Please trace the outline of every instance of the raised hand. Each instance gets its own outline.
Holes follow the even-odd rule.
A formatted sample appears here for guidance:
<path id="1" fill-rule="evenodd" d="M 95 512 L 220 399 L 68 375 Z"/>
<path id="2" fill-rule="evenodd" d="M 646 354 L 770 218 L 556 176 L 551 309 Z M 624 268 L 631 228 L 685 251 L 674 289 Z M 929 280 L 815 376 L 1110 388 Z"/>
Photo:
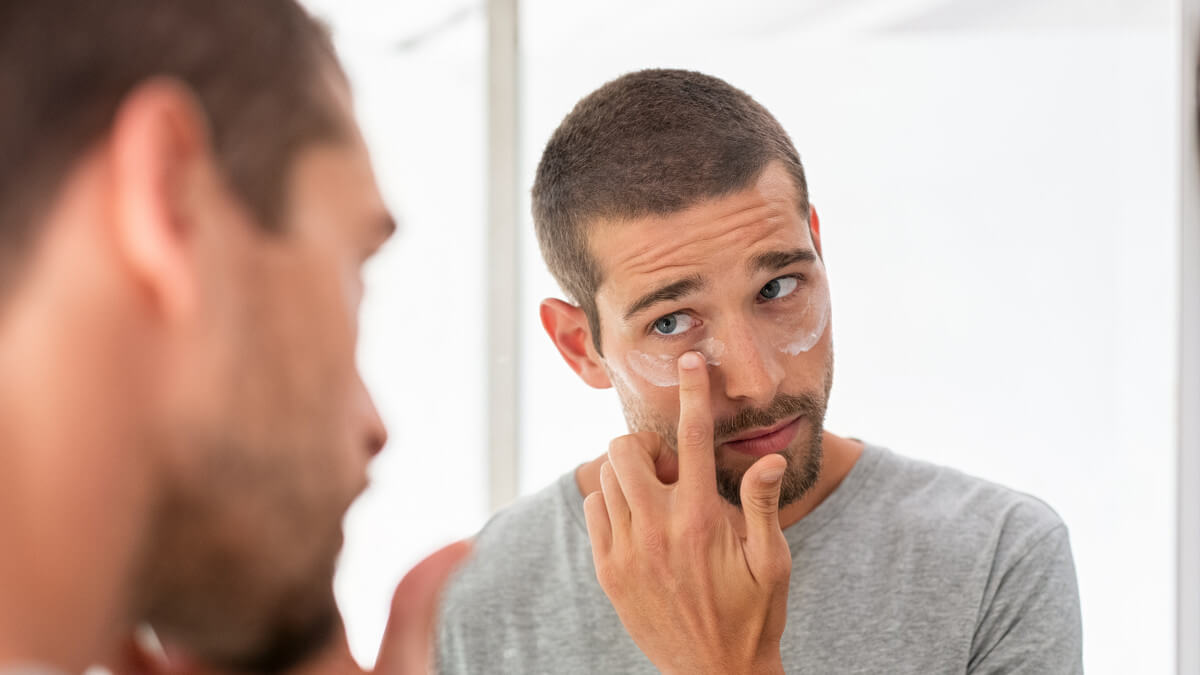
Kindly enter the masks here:
<path id="1" fill-rule="evenodd" d="M 741 490 L 746 535 L 740 535 L 716 487 L 713 427 L 707 370 L 703 356 L 689 351 L 678 359 L 680 404 L 677 481 L 663 476 L 664 457 L 671 451 L 657 434 L 643 432 L 614 439 L 600 474 L 602 490 L 586 497 L 585 512 L 598 580 L 636 644 L 661 671 L 684 673 L 782 673 L 779 644 L 784 629 L 791 557 L 778 520 L 778 496 L 786 461 L 781 455 L 764 456 L 744 473 Z"/>

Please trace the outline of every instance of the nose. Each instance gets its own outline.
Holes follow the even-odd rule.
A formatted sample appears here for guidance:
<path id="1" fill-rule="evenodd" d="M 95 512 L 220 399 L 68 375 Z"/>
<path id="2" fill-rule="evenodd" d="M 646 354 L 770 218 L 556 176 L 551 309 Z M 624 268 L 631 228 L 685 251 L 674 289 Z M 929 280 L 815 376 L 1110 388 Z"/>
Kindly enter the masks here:
<path id="1" fill-rule="evenodd" d="M 762 341 L 749 324 L 741 323 L 729 327 L 725 334 L 725 351 L 720 360 L 720 365 L 715 370 L 720 373 L 719 381 L 713 383 L 723 387 L 725 396 L 730 399 L 752 407 L 761 408 L 768 406 L 775 398 L 785 375 L 774 350 Z"/>
<path id="2" fill-rule="evenodd" d="M 363 446 L 371 458 L 378 455 L 386 444 L 388 433 L 374 402 L 360 376 L 357 379 L 359 404 L 356 408 L 362 435 Z"/>

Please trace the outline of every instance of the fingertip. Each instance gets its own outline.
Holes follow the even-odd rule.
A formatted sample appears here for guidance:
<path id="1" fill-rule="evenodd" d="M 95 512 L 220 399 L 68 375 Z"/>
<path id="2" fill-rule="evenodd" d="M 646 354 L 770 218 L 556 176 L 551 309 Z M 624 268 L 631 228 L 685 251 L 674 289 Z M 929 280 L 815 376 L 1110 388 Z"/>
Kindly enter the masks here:
<path id="1" fill-rule="evenodd" d="M 705 362 L 703 357 L 697 352 L 693 351 L 689 351 L 680 356 L 678 362 L 679 366 L 685 370 L 696 370 L 702 367 Z"/>
<path id="2" fill-rule="evenodd" d="M 471 552 L 473 548 L 473 540 L 469 538 L 454 542 L 443 547 L 429 557 L 445 564 L 452 565 L 468 556 Z"/>
<path id="3" fill-rule="evenodd" d="M 787 463 L 785 458 L 777 454 L 773 454 L 765 457 L 758 461 L 757 481 L 767 485 L 773 485 L 781 480 L 786 470 Z"/>
<path id="4" fill-rule="evenodd" d="M 447 553 L 447 557 L 451 559 L 460 561 L 470 556 L 474 547 L 474 542 L 473 538 L 466 538 L 453 543 L 445 547 Z"/>

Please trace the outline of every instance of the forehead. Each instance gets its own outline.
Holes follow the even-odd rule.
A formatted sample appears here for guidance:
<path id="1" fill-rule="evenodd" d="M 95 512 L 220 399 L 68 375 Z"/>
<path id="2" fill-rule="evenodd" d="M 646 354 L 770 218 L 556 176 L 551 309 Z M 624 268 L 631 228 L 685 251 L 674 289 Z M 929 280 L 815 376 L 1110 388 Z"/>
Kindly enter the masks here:
<path id="1" fill-rule="evenodd" d="M 602 280 L 596 296 L 617 303 L 663 282 L 693 275 L 715 279 L 731 274 L 744 276 L 748 261 L 761 252 L 811 247 L 807 221 L 799 209 L 795 185 L 787 171 L 779 163 L 771 163 L 747 189 L 664 216 L 653 216 L 618 222 L 595 224 L 590 233 L 590 250 L 598 265 Z"/>

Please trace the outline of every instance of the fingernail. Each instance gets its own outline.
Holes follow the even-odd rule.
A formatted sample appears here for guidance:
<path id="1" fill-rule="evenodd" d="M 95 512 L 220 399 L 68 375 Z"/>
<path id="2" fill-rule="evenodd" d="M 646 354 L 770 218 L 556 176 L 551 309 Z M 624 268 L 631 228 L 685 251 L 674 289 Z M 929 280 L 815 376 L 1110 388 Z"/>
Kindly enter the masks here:
<path id="1" fill-rule="evenodd" d="M 682 368 L 690 370 L 698 369 L 704 365 L 703 359 L 697 352 L 687 352 L 679 358 L 679 364 Z"/>
<path id="2" fill-rule="evenodd" d="M 765 483 L 774 483 L 779 481 L 782 477 L 784 473 L 784 469 L 770 469 L 763 471 L 760 475 L 760 480 Z"/>

